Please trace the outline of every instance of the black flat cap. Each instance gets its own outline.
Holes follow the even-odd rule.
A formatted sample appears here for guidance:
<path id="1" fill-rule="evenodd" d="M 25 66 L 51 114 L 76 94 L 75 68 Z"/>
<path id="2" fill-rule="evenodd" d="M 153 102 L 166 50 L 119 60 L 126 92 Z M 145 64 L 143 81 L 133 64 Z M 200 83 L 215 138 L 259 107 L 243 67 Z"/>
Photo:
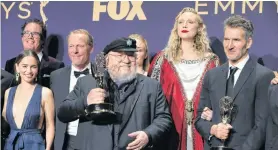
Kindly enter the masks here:
<path id="1" fill-rule="evenodd" d="M 128 38 L 122 37 L 124 38 L 117 39 L 113 41 L 105 47 L 103 51 L 104 55 L 105 55 L 111 51 L 120 52 L 134 52 L 138 51 L 136 49 L 136 41 L 134 39 Z"/>

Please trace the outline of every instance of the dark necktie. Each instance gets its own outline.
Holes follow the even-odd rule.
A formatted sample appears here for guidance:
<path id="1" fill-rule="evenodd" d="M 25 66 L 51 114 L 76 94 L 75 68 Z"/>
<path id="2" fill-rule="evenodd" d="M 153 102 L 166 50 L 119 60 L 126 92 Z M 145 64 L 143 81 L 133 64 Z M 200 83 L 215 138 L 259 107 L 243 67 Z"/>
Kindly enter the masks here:
<path id="1" fill-rule="evenodd" d="M 78 72 L 80 71 L 74 71 L 74 74 L 77 79 L 81 74 L 88 75 L 89 73 L 89 69 L 88 68 L 83 71 Z"/>
<path id="2" fill-rule="evenodd" d="M 229 96 L 233 98 L 234 94 L 233 96 L 234 88 L 234 75 L 238 69 L 237 67 L 230 67 L 230 75 L 227 81 L 226 88 L 226 96 Z"/>

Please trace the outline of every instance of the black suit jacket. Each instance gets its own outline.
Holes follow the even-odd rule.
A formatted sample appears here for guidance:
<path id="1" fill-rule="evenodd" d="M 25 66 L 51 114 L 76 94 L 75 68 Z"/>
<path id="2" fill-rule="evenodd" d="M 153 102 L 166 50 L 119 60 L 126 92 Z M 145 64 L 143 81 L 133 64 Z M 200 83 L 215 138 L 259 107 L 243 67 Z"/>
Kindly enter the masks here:
<path id="1" fill-rule="evenodd" d="M 264 146 L 265 138 L 265 131 L 268 114 L 267 96 L 268 92 L 268 88 L 271 80 L 274 76 L 273 72 L 269 69 L 262 66 L 249 58 L 238 79 L 234 88 L 234 104 L 235 106 L 233 110 L 234 118 L 230 124 L 234 127 L 230 132 L 229 137 L 226 141 L 226 145 L 237 150 L 258 150 Z M 209 143 L 213 146 L 219 146 L 223 143 L 218 139 L 213 136 L 209 142 L 210 130 L 213 124 L 217 124 L 221 122 L 219 104 L 219 100 L 225 95 L 226 83 L 229 67 L 227 62 L 223 65 L 207 72 L 204 78 L 203 83 L 202 91 L 198 108 L 198 115 L 196 119 L 195 126 L 198 131 L 205 140 L 205 149 L 209 150 Z M 200 117 L 205 106 L 213 110 L 213 114 L 212 121 L 206 121 Z"/>
<path id="2" fill-rule="evenodd" d="M 278 147 L 278 85 L 272 85 L 269 89 L 269 95 L 270 111 L 270 115 L 268 119 L 267 129 L 266 138 L 266 145 L 265 150 L 276 150 Z"/>
<path id="3" fill-rule="evenodd" d="M 168 105 L 159 83 L 155 80 L 139 74 L 137 78 L 136 90 L 129 96 L 130 100 L 122 101 L 119 105 L 128 101 L 123 110 L 119 110 L 119 112 L 123 112 L 122 116 L 123 116 L 120 126 L 117 131 L 113 132 L 111 125 L 101 125 L 93 124 L 92 121 L 86 121 L 79 124 L 78 135 L 78 149 L 85 150 L 112 150 L 114 147 L 118 150 L 125 150 L 128 143 L 134 140 L 127 135 L 129 133 L 141 130 L 145 131 L 149 137 L 150 141 L 149 145 L 153 145 L 153 150 L 157 145 L 161 145 L 161 139 L 168 138 L 167 134 L 169 131 L 172 124 L 171 115 L 170 116 Z M 70 122 L 85 115 L 85 109 L 87 105 L 87 96 L 91 89 L 96 88 L 96 80 L 90 75 L 78 79 L 74 89 L 64 101 L 58 107 L 58 118 L 63 122 Z M 114 143 L 113 135 L 117 136 L 118 142 Z M 160 148 L 156 150 L 161 150 Z"/>
<path id="4" fill-rule="evenodd" d="M 51 72 L 60 68 L 63 68 L 65 66 L 64 63 L 52 57 L 48 56 L 47 55 L 43 53 L 43 56 L 41 60 L 40 66 L 39 77 L 38 81 L 41 85 L 46 87 L 50 87 L 50 74 Z M 11 59 L 6 61 L 5 70 L 11 73 L 12 74 L 14 74 L 14 68 L 16 57 L 15 57 Z"/>

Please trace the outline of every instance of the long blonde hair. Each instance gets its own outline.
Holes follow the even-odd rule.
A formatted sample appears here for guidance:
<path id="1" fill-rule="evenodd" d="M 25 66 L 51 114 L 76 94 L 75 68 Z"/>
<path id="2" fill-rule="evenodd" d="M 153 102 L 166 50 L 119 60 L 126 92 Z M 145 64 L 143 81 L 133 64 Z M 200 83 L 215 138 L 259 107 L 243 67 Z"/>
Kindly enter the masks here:
<path id="1" fill-rule="evenodd" d="M 142 35 L 138 34 L 132 34 L 127 37 L 137 40 L 141 40 L 144 44 L 145 45 L 147 58 L 144 59 L 143 64 L 143 69 L 144 71 L 148 71 L 150 64 L 149 56 L 148 51 L 148 44 L 146 40 Z"/>
<path id="2" fill-rule="evenodd" d="M 164 50 L 165 51 L 165 55 L 168 60 L 175 63 L 180 61 L 181 59 L 182 54 L 181 45 L 181 39 L 178 35 L 177 27 L 178 23 L 178 20 L 181 15 L 186 12 L 190 12 L 196 15 L 197 17 L 197 21 L 199 25 L 199 28 L 197 33 L 195 37 L 194 38 L 194 44 L 196 48 L 197 53 L 203 57 L 204 57 L 204 53 L 208 51 L 211 51 L 211 49 L 209 45 L 209 40 L 207 36 L 206 26 L 204 23 L 202 18 L 201 17 L 193 8 L 186 7 L 182 9 L 176 17 L 175 20 L 174 26 L 171 32 L 167 45 Z"/>

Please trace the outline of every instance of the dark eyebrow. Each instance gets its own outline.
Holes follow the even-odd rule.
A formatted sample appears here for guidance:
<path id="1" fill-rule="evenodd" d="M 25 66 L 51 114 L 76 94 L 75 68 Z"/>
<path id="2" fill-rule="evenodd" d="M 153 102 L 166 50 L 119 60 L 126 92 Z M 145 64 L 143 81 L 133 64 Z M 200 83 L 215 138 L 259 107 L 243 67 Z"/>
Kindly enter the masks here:
<path id="1" fill-rule="evenodd" d="M 29 65 L 31 66 L 38 66 L 36 65 Z M 29 64 L 21 64 L 23 65 L 27 65 Z"/>

